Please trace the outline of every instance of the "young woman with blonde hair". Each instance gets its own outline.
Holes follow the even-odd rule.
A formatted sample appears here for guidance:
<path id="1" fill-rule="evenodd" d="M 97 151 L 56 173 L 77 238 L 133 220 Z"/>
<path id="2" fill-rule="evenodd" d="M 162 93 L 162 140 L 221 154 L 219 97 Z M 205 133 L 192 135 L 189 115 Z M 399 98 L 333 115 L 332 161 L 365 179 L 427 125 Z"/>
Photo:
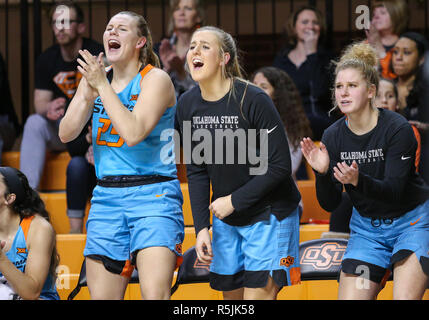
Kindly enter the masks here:
<path id="1" fill-rule="evenodd" d="M 375 299 L 393 270 L 393 299 L 421 299 L 428 284 L 429 267 L 429 188 L 416 172 L 415 165 L 417 142 L 410 124 L 399 114 L 386 109 L 377 108 L 374 103 L 379 85 L 379 78 L 376 68 L 379 59 L 374 49 L 369 44 L 359 43 L 348 47 L 336 66 L 334 91 L 335 104 L 345 115 L 326 130 L 319 148 L 309 139 L 304 139 L 301 143 L 303 154 L 316 173 L 317 198 L 322 207 L 328 211 L 333 211 L 340 202 L 343 186 L 354 204 L 350 225 L 351 234 L 343 260 L 339 288 L 339 299 Z"/>
<path id="2" fill-rule="evenodd" d="M 235 41 L 232 36 L 219 28 L 208 26 L 194 31 L 187 56 L 187 64 L 193 79 L 198 85 L 181 96 L 178 103 L 177 120 L 182 132 L 183 139 L 190 138 L 185 133 L 187 127 L 191 129 L 192 136 L 191 149 L 185 155 L 192 156 L 187 167 L 187 173 L 193 218 L 197 236 L 196 247 L 198 258 L 202 261 L 210 264 L 210 286 L 216 290 L 223 291 L 224 299 L 275 299 L 279 290 L 284 286 L 296 284 L 300 282 L 299 253 L 299 209 L 300 195 L 291 175 L 291 162 L 286 134 L 280 117 L 272 101 L 265 92 L 242 78 Z M 250 154 L 261 154 L 260 162 L 265 164 L 263 170 L 252 161 Z M 210 236 L 210 210 L 213 214 L 213 243 Z M 205 140 L 198 144 L 198 136 L 203 136 Z M 214 194 L 210 200 L 210 184 Z M 202 151 L 201 144 L 206 146 Z"/>
<path id="3" fill-rule="evenodd" d="M 88 286 L 92 299 L 122 299 L 134 265 L 138 268 L 142 299 L 169 299 L 173 273 L 181 257 L 181 246 L 184 236 L 182 205 L 183 199 L 174 163 L 165 164 L 163 150 L 174 154 L 174 146 L 161 139 L 162 131 L 173 129 L 176 101 L 173 85 L 168 74 L 159 68 L 159 59 L 153 51 L 151 33 L 143 17 L 133 12 L 121 12 L 110 18 L 103 36 L 103 40 L 107 59 L 112 65 L 106 71 L 101 62 L 101 55 L 97 58 L 87 51 L 80 51 L 79 70 L 83 76 L 78 89 L 60 125 L 60 139 L 65 142 L 72 140 L 92 115 L 92 135 L 94 159 L 98 181 L 93 193 L 87 225 L 87 239 L 85 251 Z"/>

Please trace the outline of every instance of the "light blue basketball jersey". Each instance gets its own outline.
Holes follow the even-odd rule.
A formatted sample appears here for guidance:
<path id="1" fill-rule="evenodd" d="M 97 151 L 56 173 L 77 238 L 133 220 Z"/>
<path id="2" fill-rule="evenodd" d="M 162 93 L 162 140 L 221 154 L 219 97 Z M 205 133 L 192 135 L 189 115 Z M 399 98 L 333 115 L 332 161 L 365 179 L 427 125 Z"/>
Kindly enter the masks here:
<path id="1" fill-rule="evenodd" d="M 95 101 L 93 112 L 92 135 L 95 168 L 97 178 L 100 179 L 107 176 L 130 175 L 158 175 L 177 178 L 176 166 L 174 159 L 174 142 L 172 139 L 172 133 L 174 129 L 174 119 L 177 105 L 167 108 L 156 126 L 146 138 L 135 146 L 129 147 L 126 143 L 119 135 L 114 128 L 104 108 L 100 96 Z M 141 90 L 140 84 L 145 74 L 154 67 L 148 64 L 127 86 L 124 90 L 117 94 L 120 100 L 131 113 L 133 109 Z M 167 135 L 167 139 L 161 137 L 162 134 Z"/>
<path id="2" fill-rule="evenodd" d="M 28 251 L 26 242 L 26 238 L 29 226 L 31 222 L 33 217 L 23 219 L 19 227 L 10 250 L 5 253 L 7 257 L 14 265 L 19 270 L 24 273 L 28 256 Z M 40 299 L 49 300 L 60 300 L 59 296 L 57 292 L 55 282 L 51 274 L 48 274 L 46 281 L 40 295 Z M 10 295 L 12 295 L 9 299 L 19 299 L 20 297 L 14 293 L 12 288 L 5 282 L 6 280 L 0 272 L 0 282 L 10 287 L 11 288 Z M 0 293 L 0 299 L 8 299 L 7 297 L 2 297 Z"/>

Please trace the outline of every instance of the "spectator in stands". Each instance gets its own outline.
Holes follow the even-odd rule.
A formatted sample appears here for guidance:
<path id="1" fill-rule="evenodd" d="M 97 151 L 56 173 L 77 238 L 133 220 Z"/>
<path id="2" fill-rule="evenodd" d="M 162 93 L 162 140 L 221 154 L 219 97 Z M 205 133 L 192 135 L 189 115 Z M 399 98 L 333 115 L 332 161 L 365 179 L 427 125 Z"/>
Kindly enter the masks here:
<path id="1" fill-rule="evenodd" d="M 427 41 L 424 36 L 414 32 L 406 32 L 400 36 L 393 49 L 392 56 L 392 68 L 397 76 L 396 80 L 399 96 L 400 109 L 406 117 L 413 118 L 417 116 L 419 105 L 418 101 L 422 91 L 420 79 L 421 73 L 421 67 L 424 61 L 424 56 L 429 46 Z"/>
<path id="2" fill-rule="evenodd" d="M 204 158 L 199 160 L 199 142 L 191 141 L 192 156 L 187 165 L 187 174 L 192 211 L 196 235 L 196 250 L 199 260 L 210 264 L 210 284 L 213 289 L 223 291 L 223 299 L 276 299 L 278 292 L 282 287 L 300 282 L 299 259 L 299 207 L 300 195 L 291 175 L 291 162 L 288 143 L 282 121 L 271 99 L 258 87 L 242 79 L 236 44 L 231 35 L 218 28 L 205 26 L 194 32 L 187 56 L 187 62 L 192 78 L 199 84 L 179 97 L 177 111 L 177 121 L 183 134 L 188 124 L 192 134 L 205 128 L 204 141 L 209 140 L 212 147 L 203 150 Z M 247 155 L 256 153 L 265 155 L 259 164 L 266 163 L 263 167 L 255 168 L 248 156 L 240 160 L 240 155 Z M 234 139 L 232 147 L 224 138 L 220 141 L 216 138 L 220 134 L 226 134 L 233 131 L 246 140 Z M 213 214 L 213 243 L 210 234 L 210 210 Z M 251 141 L 251 133 L 261 138 L 257 141 Z M 210 200 L 210 185 L 214 191 Z M 226 150 L 227 155 L 220 152 Z"/>
<path id="3" fill-rule="evenodd" d="M 14 144 L 16 137 L 20 135 L 22 129 L 19 123 L 17 115 L 15 111 L 10 90 L 8 77 L 7 70 L 5 63 L 1 54 L 0 55 L 0 95 L 1 99 L 0 104 L 0 165 L 1 161 L 2 151 L 10 151 Z"/>
<path id="4" fill-rule="evenodd" d="M 251 81 L 266 92 L 273 101 L 279 113 L 287 134 L 292 163 L 292 174 L 296 181 L 296 174 L 302 162 L 302 153 L 300 147 L 300 141 L 305 137 L 311 137 L 312 133 L 309 121 L 302 106 L 301 97 L 292 79 L 283 70 L 273 67 L 264 67 L 255 71 L 251 78 Z"/>
<path id="5" fill-rule="evenodd" d="M 59 262 L 59 258 L 56 249 L 56 239 L 55 232 L 49 221 L 49 215 L 37 192 L 30 187 L 26 178 L 19 170 L 9 167 L 0 167 L 0 300 L 31 299 L 60 300 L 56 288 L 56 268 Z"/>
<path id="6" fill-rule="evenodd" d="M 300 93 L 305 111 L 310 122 L 314 139 L 320 140 L 324 129 L 333 123 L 334 115 L 329 116 L 328 113 L 331 108 L 330 87 L 332 71 L 330 69 L 330 65 L 332 56 L 322 45 L 325 28 L 323 16 L 317 8 L 310 6 L 304 6 L 292 14 L 289 18 L 286 29 L 289 42 L 286 47 L 279 52 L 276 56 L 273 65 L 285 71 L 292 78 Z"/>
<path id="7" fill-rule="evenodd" d="M 372 18 L 369 30 L 365 30 L 368 43 L 376 49 L 379 60 L 379 65 L 381 77 L 388 79 L 396 79 L 396 74 L 391 69 L 390 65 L 394 46 L 399 37 L 407 28 L 408 24 L 408 10 L 407 3 L 403 0 L 374 0 L 372 7 Z"/>
<path id="8" fill-rule="evenodd" d="M 91 191 L 91 180 L 94 176 L 93 169 L 84 159 L 89 145 L 85 139 L 87 128 L 85 128 L 77 138 L 66 145 L 61 142 L 58 136 L 58 126 L 68 104 L 75 92 L 82 76 L 77 69 L 77 57 L 80 49 L 87 49 L 96 54 L 104 50 L 102 45 L 90 39 L 82 37 L 85 31 L 84 16 L 82 10 L 75 2 L 69 1 L 55 3 L 50 12 L 51 25 L 58 43 L 49 48 L 38 57 L 35 70 L 35 79 L 34 102 L 36 113 L 30 116 L 25 123 L 20 156 L 20 169 L 28 178 L 31 187 L 38 189 L 44 168 L 46 151 L 63 151 L 67 149 L 72 158 L 67 169 L 67 213 L 69 217 L 71 232 L 82 232 L 83 215 L 88 197 Z"/>
<path id="9" fill-rule="evenodd" d="M 427 176 L 429 171 L 429 141 L 425 138 L 425 134 L 429 127 L 429 109 L 424 100 L 424 94 L 427 89 L 423 80 L 423 73 L 422 68 L 429 45 L 425 37 L 419 33 L 411 32 L 406 32 L 400 36 L 393 50 L 392 65 L 393 69 L 398 76 L 397 83 L 401 107 L 401 111 L 404 115 L 419 131 L 422 137 L 421 144 L 421 151 L 420 172 L 424 178 Z"/>
<path id="10" fill-rule="evenodd" d="M 338 299 L 375 299 L 393 269 L 394 274 L 393 299 L 421 299 L 427 287 L 429 271 L 429 199 L 429 187 L 415 171 L 415 154 L 418 146 L 411 125 L 401 116 L 389 110 L 377 108 L 374 103 L 379 83 L 378 73 L 375 69 L 378 63 L 378 57 L 375 50 L 368 44 L 359 43 L 349 46 L 337 64 L 335 72 L 336 77 L 334 90 L 336 103 L 345 116 L 327 129 L 324 134 L 319 148 L 309 139 L 304 139 L 301 143 L 304 156 L 316 172 L 316 188 L 318 201 L 325 210 L 331 211 L 339 205 L 344 187 L 353 202 L 353 211 L 350 223 L 351 235 L 342 261 Z M 361 276 L 365 273 L 365 286 L 356 286 L 356 279 Z"/>
<path id="11" fill-rule="evenodd" d="M 185 70 L 185 63 L 186 53 L 189 47 L 191 37 L 193 32 L 203 24 L 205 13 L 203 4 L 203 0 L 170 0 L 170 18 L 168 30 L 169 38 L 163 40 L 155 46 L 155 52 L 160 58 L 162 67 L 170 76 L 175 87 L 176 95 L 178 97 L 184 92 L 196 84 Z"/>
<path id="12" fill-rule="evenodd" d="M 159 68 L 159 59 L 153 51 L 151 34 L 148 25 L 143 17 L 133 12 L 119 12 L 109 20 L 103 38 L 107 60 L 112 64 L 110 68 L 105 69 L 102 63 L 103 52 L 97 58 L 87 50 L 80 51 L 82 58 L 78 60 L 83 77 L 64 117 L 61 122 L 59 133 L 62 141 L 70 141 L 81 132 L 91 115 L 93 119 L 92 132 L 94 159 L 97 177 L 97 185 L 94 189 L 87 226 L 87 238 L 84 252 L 88 284 L 92 299 L 123 299 L 134 264 L 138 269 L 141 291 L 143 299 L 169 299 L 175 265 L 181 261 L 181 246 L 184 236 L 184 226 L 182 210 L 183 199 L 174 161 L 165 164 L 165 158 L 174 151 L 174 144 L 161 138 L 164 131 L 173 131 L 176 102 L 174 87 L 168 74 Z"/>

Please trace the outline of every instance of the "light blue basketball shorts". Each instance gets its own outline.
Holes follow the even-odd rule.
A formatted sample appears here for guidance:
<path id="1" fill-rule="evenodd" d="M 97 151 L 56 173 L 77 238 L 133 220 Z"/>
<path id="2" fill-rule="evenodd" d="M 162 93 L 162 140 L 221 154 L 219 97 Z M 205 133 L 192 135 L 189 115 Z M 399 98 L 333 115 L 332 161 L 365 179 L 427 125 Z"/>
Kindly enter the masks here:
<path id="1" fill-rule="evenodd" d="M 130 264 L 129 262 L 138 251 L 147 247 L 162 246 L 170 248 L 181 259 L 181 247 L 184 237 L 184 224 L 182 210 L 183 198 L 179 181 L 175 180 L 130 187 L 102 187 L 98 185 L 94 188 L 90 211 L 86 225 L 87 233 L 87 239 L 84 252 L 84 256 L 102 260 L 105 266 L 109 271 L 120 274 L 126 272 L 122 269 Z"/>
<path id="2" fill-rule="evenodd" d="M 362 266 L 368 266 L 370 280 L 379 283 L 384 283 L 390 274 L 394 264 L 406 258 L 413 253 L 417 256 L 424 272 L 429 276 L 429 200 L 410 211 L 399 217 L 392 219 L 375 219 L 361 216 L 354 207 L 350 223 L 351 233 L 347 248 L 342 261 L 342 271 L 349 274 L 361 275 Z"/>
<path id="3" fill-rule="evenodd" d="M 213 239 L 212 243 L 213 259 L 210 268 L 210 284 L 213 289 L 221 291 L 228 291 L 244 287 L 253 288 L 265 287 L 270 275 L 279 288 L 290 285 L 300 283 L 299 248 L 299 212 L 298 208 L 287 217 L 280 221 L 272 213 L 269 220 L 257 222 L 251 225 L 243 226 L 232 226 L 225 223 L 213 216 Z"/>

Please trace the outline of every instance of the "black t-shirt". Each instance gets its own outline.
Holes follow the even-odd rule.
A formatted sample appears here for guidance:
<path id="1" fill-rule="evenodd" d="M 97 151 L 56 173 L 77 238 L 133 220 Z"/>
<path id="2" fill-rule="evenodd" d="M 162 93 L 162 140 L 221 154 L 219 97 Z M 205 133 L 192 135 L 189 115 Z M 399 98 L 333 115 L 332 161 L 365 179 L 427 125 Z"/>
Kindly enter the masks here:
<path id="1" fill-rule="evenodd" d="M 9 122 L 13 123 L 15 130 L 16 135 L 19 135 L 22 128 L 19 123 L 17 115 L 15 111 L 11 94 L 9 83 L 8 76 L 5 63 L 1 54 L 0 55 L 0 95 L 1 99 L 0 106 L 0 115 L 7 115 Z"/>
<path id="2" fill-rule="evenodd" d="M 50 47 L 39 56 L 36 63 L 35 74 L 35 89 L 48 90 L 54 93 L 53 99 L 60 97 L 65 97 L 67 106 L 71 100 L 76 91 L 82 76 L 77 68 L 79 64 L 76 60 L 68 62 L 64 60 L 61 54 L 60 46 L 57 44 Z M 86 125 L 80 135 L 74 140 L 67 144 L 67 148 L 71 156 L 78 155 L 85 155 L 89 145 L 86 141 L 85 136 L 88 130 Z M 97 55 L 104 50 L 104 46 L 93 40 L 85 38 L 83 40 L 82 49 L 86 49 L 93 55 Z"/>
<path id="3" fill-rule="evenodd" d="M 348 127 L 344 118 L 339 120 L 326 130 L 322 138 L 330 157 L 330 164 L 329 171 L 324 175 L 316 174 L 317 197 L 322 207 L 328 211 L 332 211 L 339 205 L 341 198 L 342 186 L 333 175 L 333 168 L 339 162 L 346 162 L 349 166 L 354 161 L 358 163 L 359 170 L 358 185 L 345 184 L 345 188 L 351 199 L 354 206 L 361 215 L 376 218 L 390 218 L 400 216 L 410 211 L 420 204 L 429 199 L 429 188 L 416 172 L 415 161 L 417 142 L 411 126 L 403 116 L 385 109 L 379 109 L 379 116 L 376 128 L 363 135 L 356 135 Z"/>
<path id="4" fill-rule="evenodd" d="M 333 82 L 333 73 L 331 61 L 333 56 L 325 50 L 319 47 L 316 53 L 308 55 L 306 60 L 297 68 L 295 64 L 287 57 L 291 49 L 287 48 L 280 51 L 274 58 L 273 66 L 283 70 L 291 77 L 300 93 L 304 109 L 309 120 L 313 131 L 313 139 L 320 140 L 324 130 L 332 124 L 338 117 L 335 118 L 334 115 L 329 116 L 329 111 L 332 107 L 331 92 L 331 86 Z"/>
<path id="5" fill-rule="evenodd" d="M 301 196 L 291 176 L 291 160 L 285 131 L 279 115 L 271 99 L 260 88 L 240 80 L 234 80 L 234 89 L 219 100 L 211 102 L 203 100 L 199 86 L 194 87 L 183 94 L 178 101 L 176 119 L 181 131 L 184 154 L 188 163 L 187 170 L 190 198 L 196 233 L 205 227 L 210 227 L 210 213 L 208 208 L 210 203 L 210 181 L 213 193 L 212 201 L 230 194 L 235 211 L 222 221 L 231 225 L 246 225 L 269 218 L 271 212 L 280 220 L 289 215 L 298 206 Z M 258 161 L 255 155 L 260 157 Z"/>

